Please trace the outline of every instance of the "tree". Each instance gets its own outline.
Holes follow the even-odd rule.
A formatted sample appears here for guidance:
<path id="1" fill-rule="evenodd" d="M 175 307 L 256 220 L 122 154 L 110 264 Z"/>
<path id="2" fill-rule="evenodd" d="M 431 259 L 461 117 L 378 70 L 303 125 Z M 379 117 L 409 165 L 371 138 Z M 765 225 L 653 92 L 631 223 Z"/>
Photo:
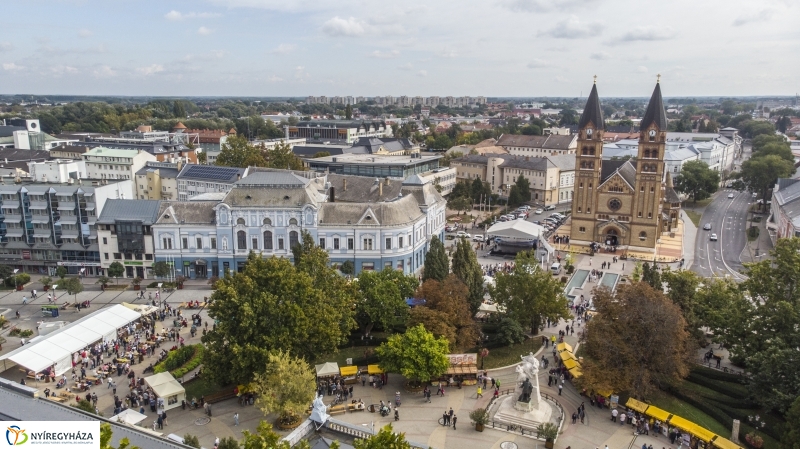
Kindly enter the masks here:
<path id="1" fill-rule="evenodd" d="M 785 416 L 786 421 L 784 425 L 784 430 L 781 439 L 781 449 L 800 449 L 800 396 L 793 401 L 793 402 Z"/>
<path id="2" fill-rule="evenodd" d="M 173 114 L 175 117 L 182 118 L 186 118 L 186 111 L 181 101 L 177 100 L 175 100 L 173 104 Z"/>
<path id="3" fill-rule="evenodd" d="M 431 279 L 441 281 L 445 279 L 449 273 L 450 269 L 449 264 L 449 258 L 445 250 L 444 244 L 441 241 L 437 236 L 433 236 L 430 243 L 430 247 L 426 255 L 425 260 L 422 279 L 425 281 Z"/>
<path id="4" fill-rule="evenodd" d="M 7 265 L 0 265 L 0 281 L 4 281 L 9 278 L 13 275 L 13 269 L 11 266 Z"/>
<path id="5" fill-rule="evenodd" d="M 422 324 L 435 335 L 446 337 L 452 347 L 462 349 L 474 347 L 480 338 L 480 333 L 477 325 L 472 318 L 468 300 L 469 291 L 464 283 L 452 273 L 442 281 L 431 279 L 424 282 L 417 291 L 415 296 L 426 301 L 424 305 L 415 307 L 412 311 L 412 319 L 409 325 Z"/>
<path id="6" fill-rule="evenodd" d="M 718 189 L 720 180 L 719 172 L 713 170 L 703 161 L 696 160 L 687 162 L 682 166 L 680 174 L 675 179 L 675 186 L 677 190 L 690 196 L 694 202 L 708 198 Z"/>
<path id="7" fill-rule="evenodd" d="M 345 295 L 324 290 L 315 285 L 316 280 L 306 272 L 296 267 L 287 258 L 265 258 L 251 252 L 242 272 L 227 275 L 217 282 L 209 310 L 209 316 L 217 321 L 216 328 L 202 337 L 208 349 L 204 366 L 210 376 L 219 384 L 246 383 L 252 380 L 252 376 L 267 366 L 271 351 L 282 349 L 310 360 L 336 351 L 340 343 L 344 342 L 353 326 L 350 308 L 353 301 Z"/>
<path id="8" fill-rule="evenodd" d="M 655 264 L 651 267 L 648 262 L 644 262 L 643 266 L 642 281 L 646 283 L 656 290 L 659 291 L 663 290 L 661 279 L 659 273 Z"/>
<path id="9" fill-rule="evenodd" d="M 100 449 L 140 449 L 136 446 L 131 446 L 129 441 L 127 437 L 121 439 L 119 446 L 115 448 L 111 443 L 111 440 L 113 436 L 113 429 L 109 423 L 101 423 L 100 428 Z M 91 407 L 91 404 L 88 405 Z M 199 444 L 197 447 L 199 448 Z M 89 401 L 82 401 L 85 402 Z"/>
<path id="10" fill-rule="evenodd" d="M 449 207 L 455 210 L 460 211 L 466 211 L 472 209 L 472 204 L 470 198 L 465 196 L 453 197 L 451 192 L 451 198 L 452 198 L 449 202 Z"/>
<path id="11" fill-rule="evenodd" d="M 383 330 L 389 332 L 394 326 L 406 321 L 408 314 L 408 306 L 405 300 L 413 295 L 418 285 L 417 277 L 407 276 L 400 271 L 387 268 L 381 271 L 362 271 L 359 276 L 357 284 L 358 292 L 358 300 L 356 304 L 356 319 L 364 334 L 369 335 L 375 325 L 380 326 Z"/>
<path id="12" fill-rule="evenodd" d="M 300 171 L 305 170 L 304 162 L 292 152 L 292 146 L 282 141 L 281 142 L 273 146 L 272 149 L 266 151 L 264 156 L 268 166 L 272 168 L 298 170 Z"/>
<path id="13" fill-rule="evenodd" d="M 456 244 L 456 249 L 453 255 L 452 264 L 452 272 L 466 285 L 469 290 L 469 302 L 472 315 L 477 312 L 483 300 L 484 293 L 483 280 L 483 272 L 469 241 L 464 238 L 460 238 Z"/>
<path id="14" fill-rule="evenodd" d="M 405 440 L 405 433 L 394 433 L 391 423 L 380 429 L 378 433 L 365 439 L 356 439 L 354 442 L 354 449 L 411 449 L 411 445 Z"/>
<path id="15" fill-rule="evenodd" d="M 59 286 L 62 290 L 66 290 L 69 295 L 73 295 L 77 302 L 77 294 L 83 291 L 84 287 L 79 277 L 73 277 L 62 280 L 59 284 Z"/>
<path id="16" fill-rule="evenodd" d="M 352 115 L 353 111 L 352 110 L 352 106 L 348 104 L 345 109 L 345 118 L 348 120 L 352 119 Z"/>
<path id="17" fill-rule="evenodd" d="M 520 174 L 511 188 L 509 196 L 509 206 L 513 207 L 528 201 L 530 201 L 531 197 L 530 186 L 530 182 L 524 176 Z M 511 197 L 512 195 L 515 196 L 515 200 L 516 202 L 512 204 Z"/>
<path id="18" fill-rule="evenodd" d="M 661 275 L 658 282 L 663 282 L 667 284 L 667 295 L 681 310 L 684 318 L 687 324 L 687 331 L 700 343 L 705 336 L 699 328 L 704 325 L 708 325 L 708 322 L 702 320 L 703 314 L 701 311 L 704 303 L 699 300 L 703 297 L 697 292 L 701 282 L 701 278 L 694 272 L 687 270 L 672 271 L 666 268 Z M 702 280 L 708 285 L 716 280 Z M 647 283 L 654 286 L 651 282 Z"/>
<path id="19" fill-rule="evenodd" d="M 232 437 L 225 437 L 220 440 L 219 446 L 218 444 L 217 449 L 239 449 L 239 445 L 236 439 Z"/>
<path id="20" fill-rule="evenodd" d="M 276 413 L 280 415 L 279 419 L 288 424 L 296 422 L 302 412 L 307 409 L 309 403 L 314 399 L 316 390 L 316 377 L 308 363 L 301 359 L 291 356 L 288 352 L 278 351 L 269 355 L 266 370 L 255 374 L 254 385 L 254 390 L 257 394 L 259 407 L 265 414 Z"/>
<path id="21" fill-rule="evenodd" d="M 398 372 L 416 384 L 434 379 L 445 373 L 449 366 L 449 345 L 446 339 L 440 337 L 436 338 L 421 325 L 417 325 L 408 329 L 404 334 L 397 334 L 390 336 L 386 342 L 382 344 L 376 349 L 376 353 L 380 360 L 380 368 L 387 372 Z"/>
<path id="22" fill-rule="evenodd" d="M 291 449 L 291 445 L 286 441 L 280 441 L 282 436 L 273 431 L 273 426 L 265 421 L 261 421 L 258 426 L 254 434 L 246 430 L 242 431 L 243 437 L 241 447 L 244 449 L 263 449 L 267 448 L 278 449 Z M 310 446 L 307 440 L 303 440 L 293 447 L 296 449 L 309 449 Z"/>
<path id="23" fill-rule="evenodd" d="M 167 276 L 170 274 L 171 270 L 170 266 L 164 261 L 159 261 L 154 263 L 152 268 L 153 274 L 157 277 L 162 278 Z"/>
<path id="24" fill-rule="evenodd" d="M 184 444 L 191 447 L 198 449 L 202 448 L 201 447 L 198 437 L 190 434 L 185 434 L 183 438 L 184 440 Z"/>
<path id="25" fill-rule="evenodd" d="M 508 346 L 524 342 L 526 337 L 524 330 L 518 321 L 505 315 L 501 315 L 498 320 L 498 324 L 496 338 L 498 343 Z"/>
<path id="26" fill-rule="evenodd" d="M 196 153 L 198 161 L 199 164 L 203 164 L 204 165 L 208 163 L 207 154 L 207 152 L 203 151 L 197 151 Z"/>
<path id="27" fill-rule="evenodd" d="M 221 147 L 221 151 L 216 160 L 216 165 L 220 166 L 239 167 L 243 168 L 251 166 L 264 167 L 268 165 L 261 151 L 249 143 L 244 135 L 229 136 Z"/>
<path id="28" fill-rule="evenodd" d="M 111 279 L 109 277 L 105 276 L 101 276 L 97 278 L 96 284 L 100 284 L 104 289 L 111 281 Z"/>
<path id="29" fill-rule="evenodd" d="M 768 155 L 761 157 L 753 157 L 743 162 L 739 176 L 746 188 L 752 192 L 760 194 L 761 198 L 766 198 L 768 190 L 774 186 L 778 178 L 784 178 L 794 174 L 795 170 L 794 164 L 776 155 Z"/>
<path id="30" fill-rule="evenodd" d="M 66 277 L 67 273 L 68 273 L 66 267 L 62 266 L 58 266 L 56 269 L 56 273 L 58 277 L 62 280 Z"/>
<path id="31" fill-rule="evenodd" d="M 125 271 L 125 267 L 118 261 L 113 261 L 109 266 L 107 270 L 109 277 L 118 278 L 124 275 Z"/>
<path id="32" fill-rule="evenodd" d="M 517 254 L 514 269 L 509 273 L 499 272 L 495 278 L 495 285 L 489 287 L 490 295 L 499 306 L 505 309 L 508 316 L 521 324 L 526 324 L 530 326 L 530 332 L 535 335 L 539 333 L 539 329 L 546 320 L 556 321 L 561 318 L 569 318 L 569 313 L 567 300 L 563 293 L 563 286 L 550 272 L 540 268 L 533 251 L 528 252 L 524 251 Z"/>
<path id="33" fill-rule="evenodd" d="M 633 397 L 644 399 L 656 388 L 688 376 L 690 362 L 693 358 L 694 346 L 689 344 L 685 321 L 679 308 L 662 293 L 643 282 L 635 282 L 630 285 L 620 286 L 614 295 L 608 288 L 595 289 L 594 305 L 598 313 L 586 325 L 587 340 L 585 345 L 586 357 L 583 365 L 584 383 L 595 390 L 627 391 Z"/>
<path id="34" fill-rule="evenodd" d="M 355 263 L 351 260 L 347 260 L 342 263 L 340 270 L 343 274 L 347 275 L 351 275 L 355 274 Z"/>

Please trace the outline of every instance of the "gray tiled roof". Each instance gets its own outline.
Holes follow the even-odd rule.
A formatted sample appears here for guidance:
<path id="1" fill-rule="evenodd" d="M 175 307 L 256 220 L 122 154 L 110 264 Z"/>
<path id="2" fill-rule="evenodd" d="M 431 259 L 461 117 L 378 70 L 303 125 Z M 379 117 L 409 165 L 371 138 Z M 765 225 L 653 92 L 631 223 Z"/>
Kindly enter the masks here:
<path id="1" fill-rule="evenodd" d="M 216 216 L 214 208 L 218 202 L 214 201 L 171 202 L 165 201 L 161 201 L 157 224 L 173 224 L 177 223 L 186 224 L 214 224 Z"/>
<path id="2" fill-rule="evenodd" d="M 160 204 L 160 200 L 118 199 L 110 199 L 106 201 L 101 214 L 97 221 L 100 224 L 113 224 L 117 220 L 141 220 L 143 224 L 148 225 L 155 223 L 159 215 Z"/>
<path id="3" fill-rule="evenodd" d="M 44 161 L 50 159 L 50 154 L 48 151 L 40 150 L 28 150 L 13 148 L 0 148 L 0 161 L 4 161 L 7 159 L 9 162 L 14 161 Z"/>
<path id="4" fill-rule="evenodd" d="M 660 83 L 657 83 L 640 124 L 640 129 L 643 130 L 647 129 L 651 124 L 655 124 L 660 131 L 667 131 L 667 126 L 666 111 L 665 111 L 660 87 Z"/>
<path id="5" fill-rule="evenodd" d="M 636 170 L 632 163 L 628 160 L 607 160 L 602 163 L 600 180 L 601 184 L 607 181 L 613 175 L 618 172 L 629 185 L 634 186 L 635 182 Z"/>
<path id="6" fill-rule="evenodd" d="M 274 186 L 302 188 L 309 184 L 311 180 L 286 171 L 260 171 L 251 173 L 246 177 L 234 183 L 240 186 Z"/>
<path id="7" fill-rule="evenodd" d="M 681 201 L 680 197 L 677 193 L 673 187 L 667 187 L 665 193 L 666 201 L 670 203 L 680 203 Z"/>
<path id="8" fill-rule="evenodd" d="M 784 187 L 780 187 L 780 178 L 779 181 L 779 190 L 775 191 L 774 194 L 778 206 L 783 206 L 800 198 L 800 182 L 796 182 L 788 185 Z"/>
<path id="9" fill-rule="evenodd" d="M 601 107 L 596 85 L 594 83 L 586 104 L 580 118 L 578 125 L 579 129 L 583 129 L 590 123 L 594 124 L 595 129 L 604 129 L 605 126 Z"/>
<path id="10" fill-rule="evenodd" d="M 399 195 L 403 183 L 398 180 L 390 180 L 388 186 L 383 178 L 376 182 L 376 178 L 363 176 L 332 174 L 328 174 L 327 179 L 334 191 L 335 202 L 360 202 L 371 203 L 390 200 L 395 198 Z M 345 190 L 345 179 L 348 187 Z M 379 188 L 381 181 L 383 186 Z"/>
<path id="11" fill-rule="evenodd" d="M 543 136 L 517 135 L 505 134 L 500 137 L 496 146 L 508 147 L 506 146 L 519 147 L 525 147 L 560 150 L 567 150 L 576 138 L 576 136 L 553 135 Z"/>
<path id="12" fill-rule="evenodd" d="M 174 168 L 156 167 L 148 166 L 144 166 L 136 172 L 136 176 L 145 175 L 149 172 L 153 172 L 158 171 L 161 178 L 177 178 L 180 172 L 178 169 Z"/>

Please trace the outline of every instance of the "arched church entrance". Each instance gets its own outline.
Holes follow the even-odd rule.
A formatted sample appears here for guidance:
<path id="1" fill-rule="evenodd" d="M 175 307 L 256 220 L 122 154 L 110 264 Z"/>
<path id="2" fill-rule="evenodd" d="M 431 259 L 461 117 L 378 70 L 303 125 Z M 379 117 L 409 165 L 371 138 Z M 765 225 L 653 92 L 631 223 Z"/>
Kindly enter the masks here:
<path id="1" fill-rule="evenodd" d="M 620 235 L 618 230 L 614 227 L 610 227 L 605 229 L 604 233 L 604 237 L 603 242 L 608 246 L 618 246 L 620 243 Z"/>

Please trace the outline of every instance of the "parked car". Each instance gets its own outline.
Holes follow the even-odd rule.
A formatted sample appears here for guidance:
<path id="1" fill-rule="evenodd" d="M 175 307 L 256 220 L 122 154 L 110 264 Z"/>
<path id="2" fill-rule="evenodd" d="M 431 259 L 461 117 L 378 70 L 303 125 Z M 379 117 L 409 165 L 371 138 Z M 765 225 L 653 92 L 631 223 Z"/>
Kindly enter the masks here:
<path id="1" fill-rule="evenodd" d="M 716 241 L 718 240 L 717 235 L 716 233 L 712 233 L 710 236 L 710 241 Z"/>
<path id="2" fill-rule="evenodd" d="M 484 236 L 482 235 L 476 235 L 472 237 L 472 240 L 476 242 L 484 242 Z"/>
<path id="3" fill-rule="evenodd" d="M 448 225 L 445 227 L 445 231 L 448 232 L 454 232 L 458 230 L 457 226 L 453 224 L 454 225 Z"/>
<path id="4" fill-rule="evenodd" d="M 543 213 L 544 212 L 543 209 L 539 208 L 535 210 L 535 214 L 537 214 L 538 215 Z"/>
<path id="5" fill-rule="evenodd" d="M 710 230 L 712 229 L 712 225 L 710 223 L 706 223 L 703 227 L 704 230 Z"/>
<path id="6" fill-rule="evenodd" d="M 554 217 L 558 219 L 562 219 L 566 218 L 565 216 L 559 213 L 553 213 L 549 216 L 552 217 Z"/>
<path id="7" fill-rule="evenodd" d="M 727 197 L 727 198 L 731 199 L 734 198 L 734 194 L 733 193 L 729 193 Z"/>
<path id="8" fill-rule="evenodd" d="M 529 211 L 531 208 L 532 207 L 528 205 L 524 205 L 520 207 L 522 209 L 526 211 Z"/>
<path id="9" fill-rule="evenodd" d="M 471 238 L 471 235 L 468 233 L 464 231 L 458 231 L 456 235 L 459 238 L 467 238 L 467 239 Z"/>
<path id="10" fill-rule="evenodd" d="M 545 211 L 553 210 L 555 209 L 555 205 L 549 205 L 544 208 Z"/>

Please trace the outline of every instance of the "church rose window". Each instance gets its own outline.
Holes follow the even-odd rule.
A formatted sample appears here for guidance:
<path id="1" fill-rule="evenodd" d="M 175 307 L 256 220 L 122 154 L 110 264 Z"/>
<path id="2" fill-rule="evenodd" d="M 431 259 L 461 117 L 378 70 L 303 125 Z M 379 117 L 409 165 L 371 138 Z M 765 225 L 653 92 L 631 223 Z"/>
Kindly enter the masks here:
<path id="1" fill-rule="evenodd" d="M 612 198 L 608 203 L 608 207 L 613 211 L 616 211 L 620 209 L 622 205 L 620 200 L 616 198 Z"/>

